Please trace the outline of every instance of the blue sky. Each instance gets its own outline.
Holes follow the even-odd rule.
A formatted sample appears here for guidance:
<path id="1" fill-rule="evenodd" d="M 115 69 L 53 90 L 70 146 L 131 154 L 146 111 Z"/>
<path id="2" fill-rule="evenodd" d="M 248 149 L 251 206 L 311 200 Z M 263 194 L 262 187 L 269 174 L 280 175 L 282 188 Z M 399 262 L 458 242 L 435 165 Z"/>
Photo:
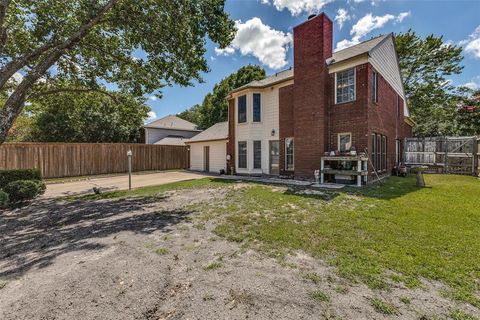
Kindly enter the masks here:
<path id="1" fill-rule="evenodd" d="M 147 101 L 153 112 L 152 116 L 159 118 L 169 114 L 176 114 L 203 100 L 204 95 L 213 89 L 214 84 L 244 65 L 257 64 L 265 68 L 268 75 L 290 67 L 293 63 L 293 49 L 291 43 L 292 28 L 305 20 L 310 13 L 325 12 L 334 22 L 333 48 L 341 48 L 378 35 L 393 32 L 402 32 L 411 28 L 423 36 L 430 34 L 443 35 L 446 42 L 463 46 L 464 62 L 463 74 L 450 77 L 454 85 L 466 85 L 473 87 L 480 88 L 480 0 L 463 1 L 459 0 L 446 1 L 364 0 L 227 0 L 226 10 L 237 23 L 237 35 L 232 45 L 224 50 L 219 50 L 214 43 L 208 41 L 205 57 L 208 61 L 211 71 L 203 75 L 204 83 L 197 83 L 192 87 L 184 87 L 176 86 L 164 88 L 162 98 L 149 97 Z"/>

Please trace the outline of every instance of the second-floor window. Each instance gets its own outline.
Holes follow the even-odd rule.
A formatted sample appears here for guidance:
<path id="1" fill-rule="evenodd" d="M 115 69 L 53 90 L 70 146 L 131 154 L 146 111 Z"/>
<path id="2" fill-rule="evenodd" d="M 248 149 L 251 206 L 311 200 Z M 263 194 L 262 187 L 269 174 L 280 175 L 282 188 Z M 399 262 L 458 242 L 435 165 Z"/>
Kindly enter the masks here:
<path id="1" fill-rule="evenodd" d="M 246 95 L 244 95 L 238 97 L 238 123 L 245 123 L 247 120 L 247 112 L 246 99 Z"/>
<path id="2" fill-rule="evenodd" d="M 253 122 L 260 122 L 261 120 L 261 94 L 257 93 L 254 93 L 253 96 Z"/>
<path id="3" fill-rule="evenodd" d="M 378 102 L 378 75 L 376 71 L 373 71 L 372 74 L 372 102 L 374 103 Z"/>
<path id="4" fill-rule="evenodd" d="M 335 102 L 338 104 L 353 101 L 355 100 L 355 68 L 350 69 L 339 72 L 337 72 L 335 77 L 336 81 L 335 88 Z"/>

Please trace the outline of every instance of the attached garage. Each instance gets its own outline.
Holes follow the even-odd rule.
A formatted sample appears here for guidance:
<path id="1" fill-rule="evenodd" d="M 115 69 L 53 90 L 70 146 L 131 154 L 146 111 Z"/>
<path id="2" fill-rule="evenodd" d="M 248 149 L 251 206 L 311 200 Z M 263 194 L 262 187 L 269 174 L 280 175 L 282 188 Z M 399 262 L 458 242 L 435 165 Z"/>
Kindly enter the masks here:
<path id="1" fill-rule="evenodd" d="M 226 172 L 226 162 L 228 130 L 228 122 L 222 122 L 216 124 L 192 138 L 186 142 L 190 149 L 190 170 L 216 173 L 220 173 L 222 170 Z"/>

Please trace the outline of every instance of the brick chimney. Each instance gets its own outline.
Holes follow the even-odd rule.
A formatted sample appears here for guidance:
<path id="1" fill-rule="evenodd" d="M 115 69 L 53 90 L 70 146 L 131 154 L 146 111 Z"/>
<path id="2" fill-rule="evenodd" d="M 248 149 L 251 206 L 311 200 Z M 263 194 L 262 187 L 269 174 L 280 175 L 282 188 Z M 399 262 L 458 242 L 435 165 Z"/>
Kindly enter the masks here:
<path id="1" fill-rule="evenodd" d="M 294 82 L 293 91 L 294 113 L 295 174 L 296 178 L 304 178 L 313 179 L 315 169 L 320 169 L 320 160 L 327 147 L 327 114 L 330 86 L 328 72 L 325 60 L 332 56 L 332 35 L 333 25 L 331 20 L 323 13 L 313 17 L 294 28 Z"/>

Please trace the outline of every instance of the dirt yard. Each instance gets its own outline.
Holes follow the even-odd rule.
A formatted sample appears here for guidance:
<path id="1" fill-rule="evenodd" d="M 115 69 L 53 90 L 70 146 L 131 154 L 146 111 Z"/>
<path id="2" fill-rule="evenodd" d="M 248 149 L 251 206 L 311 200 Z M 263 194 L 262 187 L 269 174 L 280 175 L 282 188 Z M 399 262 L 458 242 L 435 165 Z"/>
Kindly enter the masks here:
<path id="1" fill-rule="evenodd" d="M 321 261 L 299 252 L 281 260 L 251 249 L 238 242 L 227 241 L 215 235 L 213 231 L 220 217 L 205 219 L 194 208 L 214 203 L 220 206 L 232 189 L 248 188 L 247 184 L 240 183 L 220 188 L 199 188 L 187 190 L 166 191 L 155 197 L 129 198 L 89 201 L 61 202 L 45 199 L 29 206 L 0 214 L 0 319 L 286 319 L 444 319 L 435 315 L 448 315 L 453 302 L 441 296 L 435 283 L 431 282 L 421 289 L 410 290 L 399 284 L 387 290 L 373 290 L 362 284 L 340 278 L 332 267 Z M 393 301 L 398 309 L 390 310 L 391 305 L 382 301 Z"/>

